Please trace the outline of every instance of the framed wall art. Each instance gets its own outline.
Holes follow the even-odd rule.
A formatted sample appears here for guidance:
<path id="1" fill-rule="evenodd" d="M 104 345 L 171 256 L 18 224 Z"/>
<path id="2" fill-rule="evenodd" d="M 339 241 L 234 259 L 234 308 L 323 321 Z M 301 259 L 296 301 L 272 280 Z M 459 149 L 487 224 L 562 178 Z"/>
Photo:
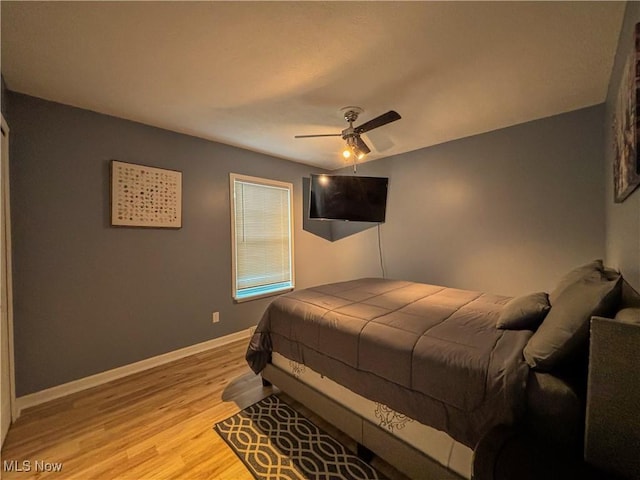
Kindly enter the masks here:
<path id="1" fill-rule="evenodd" d="M 638 91 L 640 87 L 640 24 L 636 24 L 634 32 L 634 39 L 635 47 L 627 59 L 622 76 L 619 88 L 613 123 L 614 133 L 614 199 L 616 203 L 623 202 L 640 184 L 640 160 L 639 156 L 640 150 L 638 130 L 638 103 L 640 96 Z"/>
<path id="2" fill-rule="evenodd" d="M 148 227 L 165 228 L 181 228 L 182 200 L 182 172 L 164 169 L 112 160 L 111 165 L 111 225 L 116 226 Z"/>

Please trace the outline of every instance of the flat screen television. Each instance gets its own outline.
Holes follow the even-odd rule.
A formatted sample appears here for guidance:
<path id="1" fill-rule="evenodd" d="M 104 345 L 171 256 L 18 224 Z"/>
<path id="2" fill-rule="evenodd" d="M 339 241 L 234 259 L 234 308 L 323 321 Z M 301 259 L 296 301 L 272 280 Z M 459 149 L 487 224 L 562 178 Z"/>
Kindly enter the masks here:
<path id="1" fill-rule="evenodd" d="M 388 177 L 375 177 L 315 174 L 311 174 L 309 219 L 316 219 L 373 222 L 385 222 L 388 183 Z"/>

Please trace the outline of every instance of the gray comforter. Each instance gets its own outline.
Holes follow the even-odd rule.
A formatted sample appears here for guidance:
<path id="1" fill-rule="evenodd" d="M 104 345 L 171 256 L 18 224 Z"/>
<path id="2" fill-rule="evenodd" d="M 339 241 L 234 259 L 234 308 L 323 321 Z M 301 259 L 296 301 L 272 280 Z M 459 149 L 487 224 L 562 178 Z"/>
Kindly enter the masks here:
<path id="1" fill-rule="evenodd" d="M 268 307 L 250 342 L 246 358 L 252 369 L 258 374 L 270 360 L 271 352 L 275 351 L 290 359 L 304 364 L 361 395 L 386 405 L 423 423 L 446 432 L 456 440 L 473 448 L 484 433 L 496 424 L 511 424 L 522 414 L 525 407 L 525 389 L 528 370 L 521 353 L 532 332 L 495 329 L 496 320 L 508 297 L 410 282 L 378 279 L 361 279 L 296 291 L 278 298 Z"/>

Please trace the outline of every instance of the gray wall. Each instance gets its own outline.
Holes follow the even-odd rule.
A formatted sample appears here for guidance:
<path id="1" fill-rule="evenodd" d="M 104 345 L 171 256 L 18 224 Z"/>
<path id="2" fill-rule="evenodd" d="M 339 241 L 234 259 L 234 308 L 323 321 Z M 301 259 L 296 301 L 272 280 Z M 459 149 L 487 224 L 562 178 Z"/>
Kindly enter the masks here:
<path id="1" fill-rule="evenodd" d="M 516 295 L 538 290 L 548 291 L 562 274 L 579 264 L 604 256 L 604 190 L 602 144 L 603 105 L 601 105 L 500 130 L 365 164 L 359 168 L 358 173 L 391 175 L 387 219 L 382 229 L 383 247 L 388 276 L 508 295 Z"/>
<path id="2" fill-rule="evenodd" d="M 302 230 L 302 178 L 314 170 L 306 166 L 100 114 L 9 92 L 11 143 L 11 188 L 14 267 L 16 386 L 20 396 L 248 328 L 258 322 L 269 299 L 233 304 L 231 296 L 229 173 L 233 172 L 292 182 L 294 186 L 296 282 L 300 287 L 363 276 L 379 275 L 376 234 L 371 230 L 333 243 Z M 109 161 L 113 159 L 183 171 L 183 229 L 177 230 L 121 228 L 109 227 Z M 221 323 L 211 324 L 211 312 L 220 311 Z"/>
<path id="3" fill-rule="evenodd" d="M 635 24 L 640 21 L 640 3 L 628 1 L 622 28 L 608 92 L 606 106 L 605 126 L 606 138 L 604 146 L 605 158 L 606 193 L 605 197 L 606 213 L 606 262 L 620 269 L 627 280 L 636 290 L 640 292 L 640 189 L 636 189 L 623 203 L 619 204 L 614 203 L 613 180 L 613 161 L 614 157 L 612 128 L 615 103 L 624 65 L 628 56 L 634 48 L 634 32 Z"/>
<path id="4" fill-rule="evenodd" d="M 296 274 L 298 287 L 364 276 L 380 276 L 376 227 L 351 235 L 348 224 L 334 227 L 331 241 L 302 229 L 302 186 L 312 168 L 212 142 L 9 92 L 11 147 L 17 389 L 22 395 L 254 326 L 269 300 L 235 304 L 231 300 L 230 228 L 228 190 L 229 171 L 294 182 L 296 231 Z M 551 288 L 561 274 L 579 264 L 605 255 L 605 195 L 602 127 L 604 106 L 597 106 L 361 165 L 357 174 L 390 176 L 387 222 L 380 228 L 387 276 L 510 295 Z M 182 170 L 184 185 L 183 229 L 177 230 L 113 228 L 109 226 L 108 164 L 111 159 Z M 221 323 L 212 326 L 209 319 L 213 310 L 221 311 Z"/>

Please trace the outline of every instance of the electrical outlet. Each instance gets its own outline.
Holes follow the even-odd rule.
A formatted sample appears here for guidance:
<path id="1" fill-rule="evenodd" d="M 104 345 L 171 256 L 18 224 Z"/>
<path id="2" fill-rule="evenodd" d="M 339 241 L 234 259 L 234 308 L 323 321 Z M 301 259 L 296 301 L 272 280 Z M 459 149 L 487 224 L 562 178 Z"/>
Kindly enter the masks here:
<path id="1" fill-rule="evenodd" d="M 216 323 L 219 322 L 220 319 L 219 312 L 213 312 L 212 315 L 212 323 Z"/>

